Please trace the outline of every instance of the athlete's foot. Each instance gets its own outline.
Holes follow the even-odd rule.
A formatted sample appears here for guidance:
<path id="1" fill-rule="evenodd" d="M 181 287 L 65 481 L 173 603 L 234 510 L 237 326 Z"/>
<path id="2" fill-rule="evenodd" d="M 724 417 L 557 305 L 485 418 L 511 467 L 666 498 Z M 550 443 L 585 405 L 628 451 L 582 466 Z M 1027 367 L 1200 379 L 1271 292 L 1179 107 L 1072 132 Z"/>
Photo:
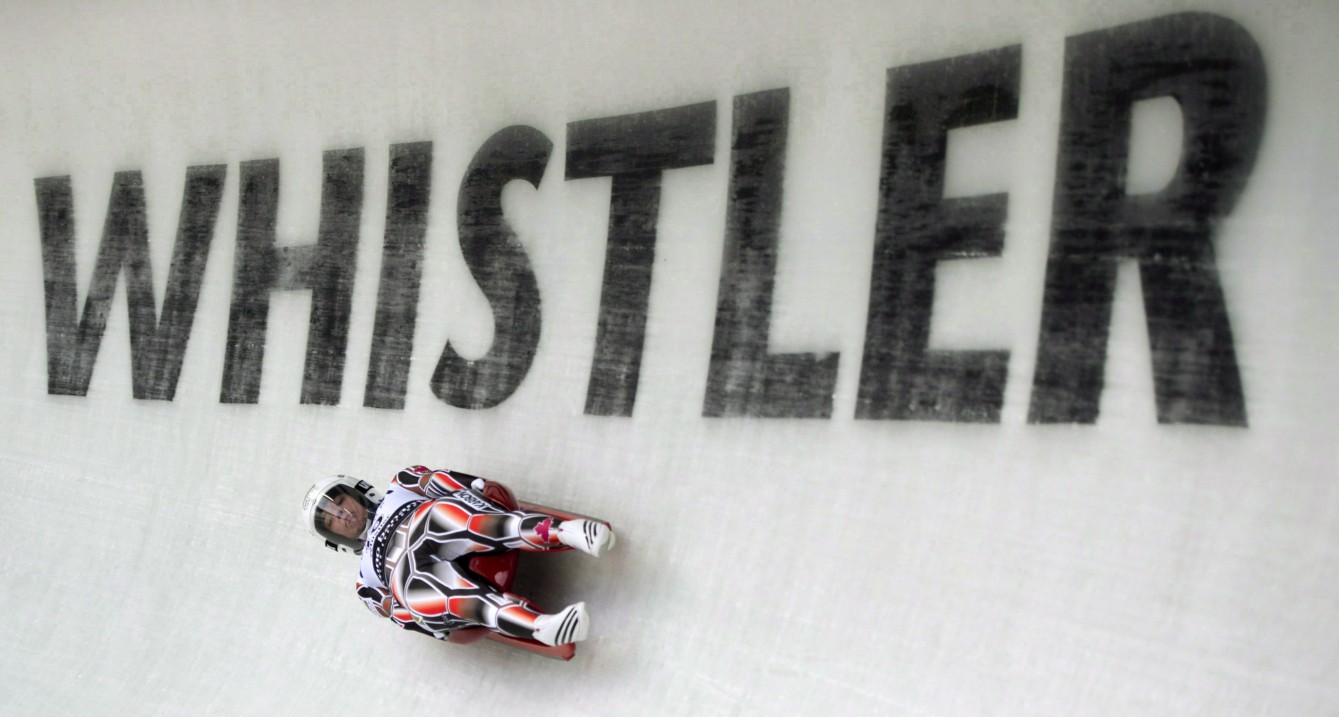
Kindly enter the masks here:
<path id="1" fill-rule="evenodd" d="M 556 536 L 562 544 L 579 550 L 595 557 L 599 557 L 605 552 L 613 547 L 615 543 L 615 536 L 612 530 L 607 524 L 587 519 L 575 519 L 562 522 L 557 529 Z"/>
<path id="2" fill-rule="evenodd" d="M 538 616 L 535 620 L 534 639 L 544 645 L 554 646 L 578 642 L 586 639 L 589 631 L 589 618 L 584 602 L 579 602 L 555 614 Z"/>

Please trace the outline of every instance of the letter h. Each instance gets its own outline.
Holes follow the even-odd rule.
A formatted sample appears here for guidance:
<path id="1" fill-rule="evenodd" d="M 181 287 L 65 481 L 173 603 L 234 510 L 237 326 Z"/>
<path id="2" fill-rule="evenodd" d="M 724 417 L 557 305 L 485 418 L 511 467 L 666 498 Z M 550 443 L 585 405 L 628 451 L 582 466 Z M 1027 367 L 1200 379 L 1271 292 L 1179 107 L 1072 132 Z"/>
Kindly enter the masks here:
<path id="1" fill-rule="evenodd" d="M 254 403 L 258 401 L 268 319 L 270 291 L 311 289 L 312 296 L 301 403 L 331 405 L 339 404 L 345 358 L 362 204 L 364 155 L 362 149 L 331 150 L 324 153 L 321 210 L 316 244 L 277 247 L 275 240 L 279 185 L 279 161 L 274 159 L 241 162 L 236 259 L 223 380 L 220 401 L 224 403 Z"/>

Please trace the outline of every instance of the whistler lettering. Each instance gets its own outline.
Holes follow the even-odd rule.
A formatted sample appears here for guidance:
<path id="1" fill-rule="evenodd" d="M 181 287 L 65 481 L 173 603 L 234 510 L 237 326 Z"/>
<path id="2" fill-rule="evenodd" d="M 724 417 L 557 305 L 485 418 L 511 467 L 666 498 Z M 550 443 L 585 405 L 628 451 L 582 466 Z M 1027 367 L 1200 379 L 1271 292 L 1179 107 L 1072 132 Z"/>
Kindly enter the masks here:
<path id="1" fill-rule="evenodd" d="M 1067 38 L 1053 216 L 1029 413 L 1031 423 L 1094 423 L 1101 398 L 1118 262 L 1134 261 L 1140 271 L 1159 423 L 1247 426 L 1245 401 L 1228 312 L 1214 257 L 1213 233 L 1241 196 L 1261 144 L 1267 100 L 1265 68 L 1258 47 L 1242 26 L 1213 14 L 1181 13 Z M 938 262 L 1000 255 L 1006 242 L 1007 194 L 944 198 L 948 136 L 952 129 L 1017 119 L 1023 48 L 1013 46 L 888 70 L 871 286 L 854 417 L 863 419 L 998 423 L 1008 374 L 1009 350 L 948 351 L 929 348 Z M 173 400 L 193 323 L 228 166 L 189 166 L 162 311 L 155 304 L 142 176 L 137 170 L 116 173 L 84 310 L 77 309 L 72 185 L 69 176 L 35 178 L 46 304 L 48 394 L 86 396 L 118 280 L 126 279 L 134 399 Z M 703 416 L 831 418 L 839 356 L 836 352 L 775 354 L 768 349 L 789 122 L 789 90 L 777 89 L 733 97 L 724 248 Z M 340 404 L 363 206 L 365 151 L 356 148 L 325 151 L 319 220 L 313 244 L 276 244 L 280 167 L 277 158 L 240 162 L 236 250 L 220 403 L 258 404 L 272 291 L 311 291 L 301 404 Z M 606 255 L 585 413 L 631 417 L 636 401 L 653 275 L 662 179 L 666 171 L 716 163 L 717 106 L 715 101 L 567 124 L 565 181 L 611 178 Z M 468 410 L 498 407 L 518 389 L 539 351 L 542 305 L 534 266 L 501 209 L 501 189 L 513 179 L 539 185 L 555 143 L 536 128 L 512 125 L 496 132 L 477 150 L 458 187 L 457 229 L 465 262 L 493 311 L 494 343 L 482 357 L 467 360 L 449 343 L 443 347 L 430 380 L 431 393 L 447 404 Z M 420 294 L 433 157 L 430 141 L 391 146 L 382 262 L 363 406 L 403 409 Z M 1182 109 L 1184 149 L 1173 179 L 1157 194 L 1127 195 L 1125 184 L 1133 103 L 1170 96 Z"/>

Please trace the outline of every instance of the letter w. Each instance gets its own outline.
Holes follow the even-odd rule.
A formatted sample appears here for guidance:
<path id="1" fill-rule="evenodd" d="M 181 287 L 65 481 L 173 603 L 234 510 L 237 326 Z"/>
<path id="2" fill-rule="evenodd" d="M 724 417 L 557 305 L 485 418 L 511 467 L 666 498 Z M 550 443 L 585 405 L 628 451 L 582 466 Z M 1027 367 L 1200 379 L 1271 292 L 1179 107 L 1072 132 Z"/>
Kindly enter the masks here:
<path id="1" fill-rule="evenodd" d="M 114 177 L 103 234 L 82 317 L 77 312 L 77 299 L 72 188 L 69 176 L 35 179 L 44 269 L 48 361 L 48 394 L 86 396 L 118 278 L 124 269 L 126 277 L 134 398 L 173 400 L 192 324 L 226 174 L 225 165 L 188 167 L 176 239 L 161 319 L 157 314 L 150 259 L 143 182 L 139 171 L 118 172 Z"/>

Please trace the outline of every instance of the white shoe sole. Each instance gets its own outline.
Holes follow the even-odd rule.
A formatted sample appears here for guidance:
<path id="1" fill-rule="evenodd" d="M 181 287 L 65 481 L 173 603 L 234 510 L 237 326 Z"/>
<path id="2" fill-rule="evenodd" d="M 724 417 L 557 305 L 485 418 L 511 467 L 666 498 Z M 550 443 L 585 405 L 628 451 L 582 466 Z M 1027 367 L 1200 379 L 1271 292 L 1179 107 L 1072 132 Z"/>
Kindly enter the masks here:
<path id="1" fill-rule="evenodd" d="M 537 625 L 534 635 L 535 640 L 549 646 L 555 646 L 583 641 L 587 638 L 589 630 L 589 617 L 584 601 L 571 606 L 555 614 L 542 616 L 536 621 Z"/>
<path id="2" fill-rule="evenodd" d="M 606 524 L 586 519 L 578 519 L 564 522 L 559 528 L 557 533 L 559 541 L 568 546 L 579 550 L 595 557 L 599 557 L 613 547 L 615 540 L 615 536 L 611 528 Z"/>

